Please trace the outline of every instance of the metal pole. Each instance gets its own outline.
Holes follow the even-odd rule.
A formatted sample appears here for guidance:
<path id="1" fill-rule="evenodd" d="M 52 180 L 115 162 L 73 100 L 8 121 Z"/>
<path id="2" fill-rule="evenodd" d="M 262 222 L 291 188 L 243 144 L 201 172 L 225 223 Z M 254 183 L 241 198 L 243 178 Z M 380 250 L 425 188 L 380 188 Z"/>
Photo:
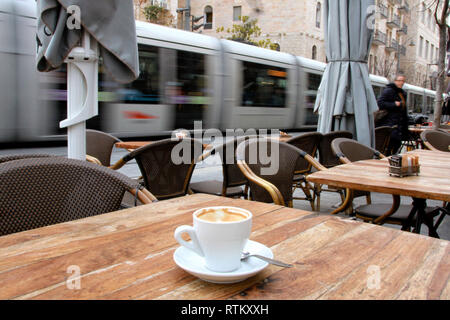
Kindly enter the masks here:
<path id="1" fill-rule="evenodd" d="M 185 30 L 187 31 L 191 31 L 190 22 L 190 10 L 191 12 L 190 4 L 190 0 L 186 0 L 186 4 L 185 19 Z"/>
<path id="2" fill-rule="evenodd" d="M 82 160 L 86 160 L 86 141 L 85 130 L 86 128 L 85 121 L 90 118 L 98 114 L 98 103 L 97 99 L 98 89 L 98 49 L 96 41 L 92 39 L 93 43 L 91 45 L 91 37 L 87 31 L 83 29 L 82 47 L 76 47 L 72 49 L 65 61 L 67 64 L 67 98 L 68 118 L 60 122 L 60 128 L 67 128 L 68 142 L 68 158 Z"/>

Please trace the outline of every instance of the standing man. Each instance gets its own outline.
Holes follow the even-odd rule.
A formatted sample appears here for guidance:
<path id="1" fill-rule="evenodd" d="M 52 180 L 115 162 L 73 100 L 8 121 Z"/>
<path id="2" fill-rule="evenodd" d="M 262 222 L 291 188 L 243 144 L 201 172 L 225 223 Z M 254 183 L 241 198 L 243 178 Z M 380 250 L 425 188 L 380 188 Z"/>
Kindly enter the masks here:
<path id="1" fill-rule="evenodd" d="M 392 131 L 387 156 L 398 152 L 402 142 L 408 138 L 408 120 L 406 102 L 407 94 L 402 88 L 405 82 L 405 76 L 401 74 L 397 74 L 393 83 L 389 83 L 383 91 L 377 101 L 380 110 L 387 110 L 388 114 L 376 124 L 379 126 L 398 126 Z"/>

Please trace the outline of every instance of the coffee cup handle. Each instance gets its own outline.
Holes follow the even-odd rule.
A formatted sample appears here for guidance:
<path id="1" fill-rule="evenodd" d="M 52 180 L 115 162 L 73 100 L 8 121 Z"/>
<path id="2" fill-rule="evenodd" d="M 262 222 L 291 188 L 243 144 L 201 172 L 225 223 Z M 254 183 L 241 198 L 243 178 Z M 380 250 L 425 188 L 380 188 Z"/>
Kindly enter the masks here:
<path id="1" fill-rule="evenodd" d="M 180 245 L 184 246 L 189 249 L 195 252 L 201 256 L 203 257 L 204 255 L 194 229 L 193 227 L 185 225 L 181 226 L 179 226 L 175 231 L 174 236 Z M 182 239 L 181 236 L 183 233 L 187 233 L 190 237 L 192 240 L 192 242 L 188 242 Z"/>

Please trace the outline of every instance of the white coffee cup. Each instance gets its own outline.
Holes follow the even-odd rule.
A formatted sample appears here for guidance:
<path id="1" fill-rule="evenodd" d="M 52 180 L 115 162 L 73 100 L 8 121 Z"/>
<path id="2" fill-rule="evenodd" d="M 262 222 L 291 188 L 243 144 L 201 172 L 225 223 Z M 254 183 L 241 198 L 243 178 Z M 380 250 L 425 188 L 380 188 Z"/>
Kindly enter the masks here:
<path id="1" fill-rule="evenodd" d="M 241 208 L 225 206 L 201 208 L 193 213 L 193 227 L 185 225 L 179 227 L 175 230 L 174 237 L 181 245 L 195 252 L 204 258 L 206 267 L 211 270 L 217 272 L 230 272 L 240 268 L 241 260 L 241 253 L 247 242 L 251 233 L 252 219 L 252 215 L 250 211 Z M 187 233 L 193 241 L 187 242 L 181 238 L 182 233 Z M 230 214 L 229 218 L 226 214 Z"/>

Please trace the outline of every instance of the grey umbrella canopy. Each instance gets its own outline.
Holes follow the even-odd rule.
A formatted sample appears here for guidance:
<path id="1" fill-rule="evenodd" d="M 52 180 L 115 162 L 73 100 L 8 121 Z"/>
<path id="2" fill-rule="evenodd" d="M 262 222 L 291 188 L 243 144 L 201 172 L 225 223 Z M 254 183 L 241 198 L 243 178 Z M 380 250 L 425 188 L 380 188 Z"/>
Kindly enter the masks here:
<path id="1" fill-rule="evenodd" d="M 82 36 L 81 28 L 87 31 L 99 44 L 99 53 L 103 60 L 104 66 L 117 82 L 127 83 L 137 79 L 139 72 L 138 54 L 133 6 L 133 0 L 38 0 L 38 25 L 37 36 L 38 46 L 37 67 L 39 71 L 50 71 L 60 67 L 73 48 L 79 44 Z M 79 16 L 81 29 L 74 20 Z"/>
<path id="2" fill-rule="evenodd" d="M 376 99 L 369 78 L 367 62 L 373 34 L 374 0 L 325 0 L 324 5 L 326 54 L 328 61 L 321 83 L 319 87 L 314 109 L 319 114 L 318 131 L 324 133 L 341 130 L 350 130 L 359 142 L 371 147 L 375 145 L 373 112 L 378 110 Z"/>
<path id="3" fill-rule="evenodd" d="M 81 160 L 86 158 L 86 120 L 98 114 L 98 55 L 102 56 L 104 68 L 118 82 L 127 83 L 136 79 L 139 74 L 139 67 L 135 20 L 132 0 L 37 0 L 38 21 L 37 28 L 37 70 L 46 72 L 60 68 L 63 63 L 67 63 L 67 100 L 68 118 L 60 123 L 61 128 L 67 127 L 68 157 Z"/>

